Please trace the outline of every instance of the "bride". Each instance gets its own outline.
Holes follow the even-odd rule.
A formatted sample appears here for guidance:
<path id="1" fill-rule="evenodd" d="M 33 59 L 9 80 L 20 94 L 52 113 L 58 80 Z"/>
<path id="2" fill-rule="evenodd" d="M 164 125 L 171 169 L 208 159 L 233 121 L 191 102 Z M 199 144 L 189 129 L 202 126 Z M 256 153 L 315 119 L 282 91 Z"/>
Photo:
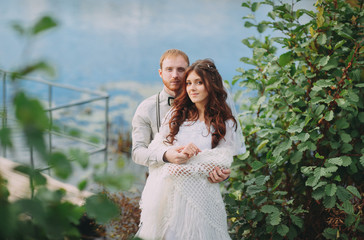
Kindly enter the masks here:
<path id="1" fill-rule="evenodd" d="M 223 85 L 222 79 L 213 61 L 209 59 L 195 61 L 187 70 L 182 89 L 174 102 L 174 106 L 166 116 L 160 131 L 149 146 L 150 151 L 154 151 L 179 146 L 180 151 L 189 157 L 189 162 L 180 165 L 168 163 L 149 166 L 149 176 L 142 194 L 140 205 L 142 211 L 140 228 L 136 236 L 143 239 L 186 240 L 194 240 L 229 239 L 225 208 L 218 184 L 208 182 L 209 174 L 217 167 L 224 169 L 229 168 L 235 155 L 243 153 L 245 148 L 240 126 L 227 102 L 227 93 Z M 233 108 L 233 104 L 229 105 Z"/>

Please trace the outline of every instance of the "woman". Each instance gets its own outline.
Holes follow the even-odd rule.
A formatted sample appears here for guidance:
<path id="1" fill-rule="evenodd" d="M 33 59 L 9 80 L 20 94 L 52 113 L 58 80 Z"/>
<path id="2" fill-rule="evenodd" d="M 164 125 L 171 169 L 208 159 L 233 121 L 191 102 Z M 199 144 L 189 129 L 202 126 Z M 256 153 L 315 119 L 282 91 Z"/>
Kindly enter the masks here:
<path id="1" fill-rule="evenodd" d="M 245 150 L 240 127 L 227 103 L 227 93 L 224 89 L 222 79 L 212 60 L 206 59 L 196 61 L 187 69 L 182 89 L 174 102 L 174 106 L 167 115 L 160 131 L 150 145 L 148 149 L 155 150 L 163 148 L 167 150 L 171 147 L 180 146 L 181 152 L 185 154 L 190 158 L 188 162 L 180 165 L 168 163 L 160 165 L 149 166 L 150 174 L 142 194 L 141 205 L 141 226 L 136 236 L 146 239 L 163 239 L 167 240 L 174 239 L 193 240 L 230 239 L 227 229 L 225 206 L 223 202 L 218 184 L 208 182 L 209 173 L 216 167 L 229 168 L 233 159 L 233 155 L 239 154 Z"/>

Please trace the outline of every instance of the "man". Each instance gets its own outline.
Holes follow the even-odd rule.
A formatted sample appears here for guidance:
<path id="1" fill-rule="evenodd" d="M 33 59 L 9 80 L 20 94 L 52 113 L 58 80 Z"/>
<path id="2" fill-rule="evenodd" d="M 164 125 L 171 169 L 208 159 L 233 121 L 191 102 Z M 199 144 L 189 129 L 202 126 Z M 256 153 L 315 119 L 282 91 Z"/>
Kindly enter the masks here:
<path id="1" fill-rule="evenodd" d="M 189 65 L 189 57 L 183 52 L 176 49 L 169 49 L 161 56 L 159 74 L 162 79 L 164 86 L 161 92 L 146 99 L 139 105 L 134 115 L 132 122 L 132 158 L 135 163 L 146 166 L 158 162 L 160 163 L 167 162 L 178 164 L 182 164 L 187 162 L 190 156 L 187 155 L 181 152 L 181 147 L 174 147 L 165 152 L 153 153 L 147 149 L 155 135 L 159 130 L 160 125 L 165 115 L 169 110 L 176 94 L 181 87 L 184 80 L 185 71 Z M 217 168 L 210 174 L 209 181 L 213 183 L 218 183 L 228 178 L 230 174 L 230 169 L 222 170 Z M 199 152 L 196 149 L 196 154 Z"/>

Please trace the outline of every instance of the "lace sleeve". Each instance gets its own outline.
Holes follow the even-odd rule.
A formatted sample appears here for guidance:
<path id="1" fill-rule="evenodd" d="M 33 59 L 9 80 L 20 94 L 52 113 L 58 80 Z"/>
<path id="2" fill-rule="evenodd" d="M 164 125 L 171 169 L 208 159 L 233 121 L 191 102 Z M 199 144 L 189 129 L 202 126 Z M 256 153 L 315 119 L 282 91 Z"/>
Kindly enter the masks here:
<path id="1" fill-rule="evenodd" d="M 214 148 L 216 149 L 205 150 L 200 153 L 196 156 L 192 157 L 187 164 L 181 164 L 181 165 L 169 163 L 163 166 L 163 170 L 164 174 L 171 176 L 178 177 L 190 177 L 194 176 L 199 177 L 209 177 L 209 173 L 216 167 L 223 169 L 229 168 L 232 162 L 233 158 L 231 149 L 227 148 Z"/>
<path id="2" fill-rule="evenodd" d="M 236 129 L 233 120 L 229 120 L 225 122 L 226 126 L 226 133 L 223 139 L 221 139 L 217 147 L 218 148 L 230 148 L 234 156 L 237 155 L 242 154 L 246 152 L 246 149 L 243 136 L 241 130 L 239 123 Z"/>

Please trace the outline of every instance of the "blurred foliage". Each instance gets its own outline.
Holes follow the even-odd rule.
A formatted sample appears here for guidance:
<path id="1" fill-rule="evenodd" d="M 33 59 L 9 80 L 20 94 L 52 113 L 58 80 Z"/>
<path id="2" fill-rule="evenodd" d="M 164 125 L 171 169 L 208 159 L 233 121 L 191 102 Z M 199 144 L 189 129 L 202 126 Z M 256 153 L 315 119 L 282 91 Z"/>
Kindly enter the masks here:
<path id="1" fill-rule="evenodd" d="M 46 188 L 48 182 L 40 170 L 26 165 L 20 165 L 13 170 L 29 176 L 29 184 L 31 191 L 30 198 L 17 199 L 13 202 L 9 202 L 9 192 L 7 188 L 7 180 L 0 175 L 0 239 L 87 239 L 101 235 L 95 233 L 95 228 L 102 229 L 100 224 L 105 224 L 111 219 L 120 215 L 120 208 L 103 193 L 96 193 L 85 200 L 85 204 L 80 206 L 65 200 L 66 191 L 62 189 L 54 191 Z M 28 95 L 26 90 L 19 88 L 18 80 L 36 72 L 42 71 L 52 76 L 55 71 L 45 60 L 33 63 L 26 63 L 11 74 L 11 83 L 15 90 L 12 99 L 12 107 L 15 111 L 15 116 L 23 134 L 27 145 L 47 165 L 51 167 L 56 176 L 62 179 L 68 179 L 74 170 L 73 161 L 86 170 L 90 167 L 88 154 L 80 149 L 71 149 L 64 151 L 48 151 L 45 139 L 46 132 L 50 127 L 50 122 L 44 108 L 39 100 Z M 49 16 L 45 16 L 27 28 L 22 23 L 14 23 L 13 27 L 26 41 L 31 42 L 40 34 L 56 27 L 59 23 Z M 94 181 L 106 188 L 110 186 L 119 190 L 130 188 L 133 176 L 116 174 L 112 175 L 102 174 L 95 172 L 92 176 Z M 0 133 L 0 145 L 15 152 L 12 136 L 12 129 L 7 127 L 3 120 L 7 117 L 7 112 L 3 109 L 1 113 L 2 122 Z M 81 191 L 85 189 L 88 183 L 88 179 L 84 179 L 77 185 Z"/>
<path id="2" fill-rule="evenodd" d="M 106 235 L 107 239 L 114 239 L 127 240 L 131 238 L 131 237 L 135 235 L 139 228 L 139 224 L 141 209 L 140 211 L 139 206 L 140 196 L 132 197 L 128 197 L 124 194 L 119 192 L 117 193 L 107 193 L 108 197 L 112 201 L 118 206 L 119 206 L 120 216 L 116 218 L 109 222 L 105 226 L 108 230 Z"/>
<path id="3" fill-rule="evenodd" d="M 241 41 L 254 52 L 252 57 L 242 57 L 241 61 L 252 66 L 249 70 L 239 69 L 240 74 L 234 78 L 232 85 L 238 85 L 252 91 L 256 95 L 240 105 L 243 112 L 241 120 L 248 150 L 245 154 L 237 157 L 234 161 L 228 186 L 229 192 L 225 196 L 230 224 L 231 237 L 237 239 L 363 239 L 364 231 L 363 199 L 364 191 L 364 60 L 363 33 L 364 21 L 363 0 L 355 1 L 333 0 L 318 0 L 315 5 L 316 10 L 297 9 L 297 1 L 286 3 L 280 1 L 278 5 L 271 1 L 249 1 L 243 1 L 242 6 L 251 10 L 251 14 L 245 17 L 245 28 L 256 28 L 260 37 L 251 36 Z M 263 4 L 271 9 L 268 15 L 269 21 L 256 22 L 255 14 Z M 277 36 L 264 35 L 266 29 Z"/>

